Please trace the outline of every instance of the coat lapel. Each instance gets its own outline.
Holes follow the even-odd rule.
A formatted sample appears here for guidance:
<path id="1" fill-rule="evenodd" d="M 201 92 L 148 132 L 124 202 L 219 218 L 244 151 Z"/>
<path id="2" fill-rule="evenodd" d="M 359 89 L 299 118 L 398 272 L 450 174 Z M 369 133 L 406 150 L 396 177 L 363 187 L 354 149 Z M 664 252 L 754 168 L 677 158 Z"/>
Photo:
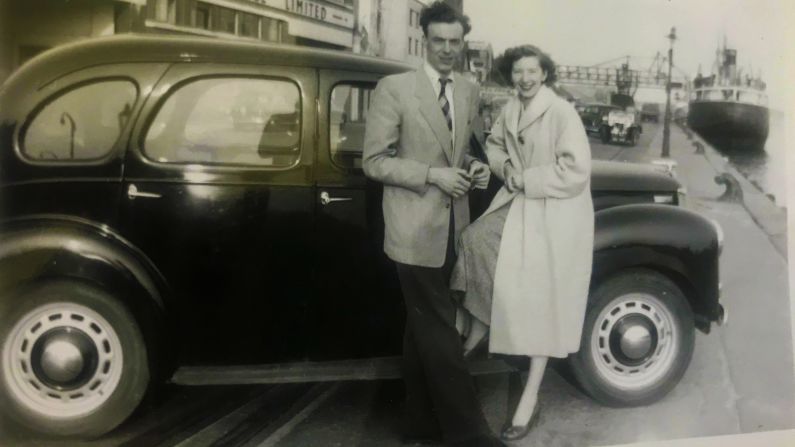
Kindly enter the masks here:
<path id="1" fill-rule="evenodd" d="M 555 97 L 555 93 L 550 89 L 544 85 L 539 90 L 535 97 L 531 101 L 527 110 L 521 115 L 521 119 L 518 124 L 517 135 L 532 124 L 535 121 L 551 106 Z"/>
<path id="2" fill-rule="evenodd" d="M 449 162 L 452 163 L 452 138 L 445 119 L 438 102 L 433 88 L 427 75 L 420 68 L 417 72 L 415 95 L 419 101 L 419 108 L 421 113 L 433 131 Z"/>

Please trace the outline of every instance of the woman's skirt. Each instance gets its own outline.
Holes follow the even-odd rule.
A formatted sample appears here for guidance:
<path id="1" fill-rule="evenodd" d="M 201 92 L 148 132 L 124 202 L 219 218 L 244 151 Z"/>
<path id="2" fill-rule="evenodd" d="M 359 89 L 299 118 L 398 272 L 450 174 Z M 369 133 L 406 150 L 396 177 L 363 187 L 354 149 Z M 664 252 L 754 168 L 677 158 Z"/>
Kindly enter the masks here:
<path id="1" fill-rule="evenodd" d="M 458 249 L 458 257 L 451 276 L 450 289 L 463 294 L 463 306 L 476 318 L 489 326 L 491 319 L 492 299 L 494 280 L 502 233 L 510 207 L 510 202 L 499 209 L 481 217 L 464 229 L 460 237 Z"/>

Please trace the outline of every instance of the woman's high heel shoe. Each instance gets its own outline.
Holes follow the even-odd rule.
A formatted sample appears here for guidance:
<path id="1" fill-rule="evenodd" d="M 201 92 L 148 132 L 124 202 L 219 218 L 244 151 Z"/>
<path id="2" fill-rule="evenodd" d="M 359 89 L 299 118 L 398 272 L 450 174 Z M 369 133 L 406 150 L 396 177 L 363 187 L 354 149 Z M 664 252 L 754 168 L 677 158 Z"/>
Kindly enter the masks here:
<path id="1" fill-rule="evenodd" d="M 537 403 L 530 418 L 526 424 L 517 426 L 507 423 L 505 428 L 501 431 L 500 438 L 504 441 L 509 442 L 519 440 L 525 437 L 533 427 L 537 424 L 540 417 L 540 403 Z"/>

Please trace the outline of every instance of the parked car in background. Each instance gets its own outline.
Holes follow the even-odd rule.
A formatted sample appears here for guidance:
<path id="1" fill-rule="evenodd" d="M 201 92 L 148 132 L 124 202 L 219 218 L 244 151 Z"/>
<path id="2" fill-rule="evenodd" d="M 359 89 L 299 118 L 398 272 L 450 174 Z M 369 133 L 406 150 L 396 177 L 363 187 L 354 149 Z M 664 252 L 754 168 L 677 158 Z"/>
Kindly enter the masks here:
<path id="1" fill-rule="evenodd" d="M 658 122 L 661 114 L 661 108 L 660 104 L 654 103 L 644 103 L 641 107 L 641 120 L 643 121 Z"/>
<path id="2" fill-rule="evenodd" d="M 612 142 L 619 143 L 624 143 L 632 146 L 636 146 L 642 132 L 642 127 L 640 123 L 639 114 L 634 107 L 628 107 L 624 109 L 619 108 L 609 110 L 603 117 L 599 132 L 602 143 L 607 144 Z"/>
<path id="3" fill-rule="evenodd" d="M 591 103 L 579 106 L 578 111 L 584 126 L 587 133 L 599 134 L 601 128 L 606 115 L 613 110 L 620 110 L 619 107 L 601 103 Z"/>
<path id="4" fill-rule="evenodd" d="M 637 111 L 632 107 L 623 108 L 616 105 L 611 105 L 600 103 L 592 103 L 579 106 L 578 111 L 587 133 L 599 135 L 602 143 L 607 144 L 612 142 L 619 143 L 625 143 L 635 147 L 639 139 L 642 129 Z"/>
<path id="5" fill-rule="evenodd" d="M 0 88 L 0 396 L 2 411 L 20 424 L 55 435 L 98 436 L 127 419 L 153 384 L 165 380 L 188 385 L 397 378 L 405 317 L 394 264 L 383 255 L 382 187 L 366 178 L 361 169 L 363 130 L 373 89 L 382 76 L 411 69 L 400 63 L 333 51 L 203 38 L 119 35 L 53 49 L 27 63 Z M 607 405 L 646 405 L 674 388 L 690 362 L 696 328 L 706 332 L 725 315 L 720 303 L 718 261 L 723 241 L 719 225 L 680 206 L 681 186 L 674 177 L 652 166 L 594 162 L 591 185 L 596 211 L 593 277 L 580 352 L 568 359 L 574 375 L 588 395 Z M 501 359 L 473 361 L 472 373 L 508 370 Z"/>

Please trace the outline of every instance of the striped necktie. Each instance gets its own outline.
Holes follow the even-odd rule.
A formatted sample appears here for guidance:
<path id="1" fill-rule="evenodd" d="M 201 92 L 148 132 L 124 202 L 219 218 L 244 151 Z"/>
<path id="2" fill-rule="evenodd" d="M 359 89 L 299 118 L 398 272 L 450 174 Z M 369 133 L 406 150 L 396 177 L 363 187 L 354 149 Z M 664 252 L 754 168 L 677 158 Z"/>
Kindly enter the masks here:
<path id="1" fill-rule="evenodd" d="M 452 133 L 452 120 L 450 114 L 450 105 L 446 95 L 446 85 L 453 81 L 450 79 L 439 78 L 439 81 L 441 85 L 440 94 L 439 92 L 438 101 L 444 116 L 447 123 L 448 128 Z"/>

